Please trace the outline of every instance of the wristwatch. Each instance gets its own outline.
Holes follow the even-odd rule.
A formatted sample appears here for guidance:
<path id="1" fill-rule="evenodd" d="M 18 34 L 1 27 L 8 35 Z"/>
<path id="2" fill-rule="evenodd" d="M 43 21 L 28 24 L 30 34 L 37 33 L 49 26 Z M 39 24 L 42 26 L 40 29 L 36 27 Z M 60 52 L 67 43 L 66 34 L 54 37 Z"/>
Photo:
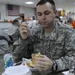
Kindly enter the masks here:
<path id="1" fill-rule="evenodd" d="M 53 62 L 52 71 L 57 71 L 57 64 L 54 60 Z"/>

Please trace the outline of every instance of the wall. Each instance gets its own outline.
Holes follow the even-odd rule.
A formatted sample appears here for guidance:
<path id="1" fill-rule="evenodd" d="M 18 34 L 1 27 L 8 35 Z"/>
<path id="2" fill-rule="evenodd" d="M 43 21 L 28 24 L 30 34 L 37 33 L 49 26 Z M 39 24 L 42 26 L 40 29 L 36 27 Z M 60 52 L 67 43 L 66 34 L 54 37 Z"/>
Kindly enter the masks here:
<path id="1" fill-rule="evenodd" d="M 13 33 L 14 32 L 8 31 L 10 28 L 14 28 L 13 27 L 12 23 L 7 22 L 5 23 L 0 23 L 0 29 L 4 30 L 9 36 L 12 32 Z"/>
<path id="2" fill-rule="evenodd" d="M 35 16 L 35 10 L 32 8 L 26 7 L 22 6 L 24 7 L 20 7 L 20 13 L 24 13 L 26 18 L 28 18 L 34 16 Z"/>
<path id="3" fill-rule="evenodd" d="M 1 17 L 0 21 L 4 21 L 2 20 L 6 19 L 8 20 L 18 18 L 20 16 L 8 16 L 6 13 L 6 5 L 4 4 L 0 4 L 0 7 Z M 24 13 L 26 19 L 27 18 L 34 16 L 35 12 L 33 8 L 23 7 L 25 6 L 20 6 L 20 13 Z M 6 33 L 10 34 L 8 30 L 8 28 L 11 28 L 12 26 L 12 24 L 10 23 L 0 23 L 0 29 L 3 29 Z M 11 31 L 11 33 L 12 33 L 12 32 Z"/>
<path id="4" fill-rule="evenodd" d="M 59 3 L 56 3 L 56 8 L 59 9 L 63 9 L 67 11 L 65 12 L 70 12 L 70 11 L 75 13 L 75 7 L 74 4 L 70 5 L 67 6 L 69 7 L 66 6 L 67 2 L 65 3 L 63 3 L 60 5 L 61 0 L 60 1 Z M 74 15 L 70 15 L 70 17 L 72 17 L 75 21 L 75 14 Z M 64 0 L 62 0 L 62 1 L 63 1 Z M 68 0 L 66 0 L 66 1 L 67 1 Z"/>
<path id="5" fill-rule="evenodd" d="M 8 20 L 17 18 L 19 16 L 7 16 L 6 13 L 6 5 L 4 4 L 0 4 L 0 7 L 1 17 L 0 21 L 4 19 L 7 19 Z M 33 8 L 23 7 L 25 6 L 20 6 L 20 13 L 24 13 L 26 18 L 34 16 L 34 12 L 35 13 Z"/>

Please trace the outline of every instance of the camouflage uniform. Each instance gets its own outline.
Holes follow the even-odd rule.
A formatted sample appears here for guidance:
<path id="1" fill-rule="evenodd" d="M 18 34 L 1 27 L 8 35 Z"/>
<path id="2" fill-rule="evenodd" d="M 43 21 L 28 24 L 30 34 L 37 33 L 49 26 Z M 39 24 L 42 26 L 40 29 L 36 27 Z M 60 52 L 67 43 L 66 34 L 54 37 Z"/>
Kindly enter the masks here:
<path id="1" fill-rule="evenodd" d="M 13 42 L 17 41 L 18 40 L 20 35 L 19 33 L 19 29 L 18 27 L 15 31 L 15 33 L 10 36 L 13 38 Z"/>
<path id="2" fill-rule="evenodd" d="M 20 46 L 15 50 L 14 55 L 19 59 L 23 57 L 28 57 L 28 59 L 33 51 L 33 53 L 42 52 L 40 53 L 49 57 L 49 58 L 55 61 L 56 61 L 56 62 L 58 66 L 57 72 L 58 70 L 58 72 L 64 70 L 69 69 L 69 64 L 70 58 L 73 58 L 75 53 L 75 39 L 74 41 L 75 36 L 75 32 L 69 25 L 65 25 L 60 23 L 56 23 L 55 28 L 53 31 L 53 32 L 50 33 L 49 36 L 46 37 L 44 33 L 44 31 L 40 25 L 38 25 L 37 29 L 35 26 L 34 28 L 32 27 L 30 36 L 25 40 L 22 40 L 21 38 L 20 42 Z M 64 74 L 54 73 L 56 74 L 52 73 L 54 74 L 46 74 L 49 75 L 62 75 Z M 41 75 L 39 74 L 32 74 L 35 75 Z M 29 55 L 28 52 L 28 51 L 30 51 Z M 28 45 L 29 43 L 29 47 Z M 27 50 L 28 49 L 30 50 Z"/>

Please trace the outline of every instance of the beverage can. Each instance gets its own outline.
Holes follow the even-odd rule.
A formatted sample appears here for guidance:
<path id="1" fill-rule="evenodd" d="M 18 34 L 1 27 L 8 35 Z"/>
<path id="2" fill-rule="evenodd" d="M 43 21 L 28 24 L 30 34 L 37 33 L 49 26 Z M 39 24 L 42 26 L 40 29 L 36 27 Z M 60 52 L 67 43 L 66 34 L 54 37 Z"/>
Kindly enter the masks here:
<path id="1" fill-rule="evenodd" d="M 9 54 L 5 54 L 4 57 L 4 67 L 5 69 L 11 66 L 13 66 L 13 57 L 11 53 L 7 53 Z"/>

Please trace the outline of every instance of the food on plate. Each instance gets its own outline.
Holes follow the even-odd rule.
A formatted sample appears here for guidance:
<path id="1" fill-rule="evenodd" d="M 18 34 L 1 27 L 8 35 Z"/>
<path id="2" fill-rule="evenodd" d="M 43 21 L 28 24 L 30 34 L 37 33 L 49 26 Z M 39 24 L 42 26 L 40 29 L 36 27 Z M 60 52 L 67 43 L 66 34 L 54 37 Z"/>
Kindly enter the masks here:
<path id="1" fill-rule="evenodd" d="M 35 65 L 33 61 L 31 61 L 30 64 L 31 67 L 35 67 Z"/>
<path id="2" fill-rule="evenodd" d="M 28 61 L 30 62 L 25 62 L 28 67 L 34 67 L 35 66 L 33 61 Z"/>
<path id="3" fill-rule="evenodd" d="M 27 59 L 25 62 L 28 67 L 35 67 L 35 65 L 34 60 L 35 62 L 34 57 L 38 58 L 36 57 L 40 57 L 41 53 L 39 52 L 35 54 L 32 54 L 32 58 L 30 62 L 30 60 L 28 61 Z"/>
<path id="4" fill-rule="evenodd" d="M 35 66 L 34 59 L 34 57 L 37 57 L 35 58 L 40 57 L 41 53 L 39 52 L 35 54 L 32 54 L 32 57 L 31 66 Z"/>
<path id="5" fill-rule="evenodd" d="M 39 51 L 37 55 L 39 58 L 41 54 Z"/>

